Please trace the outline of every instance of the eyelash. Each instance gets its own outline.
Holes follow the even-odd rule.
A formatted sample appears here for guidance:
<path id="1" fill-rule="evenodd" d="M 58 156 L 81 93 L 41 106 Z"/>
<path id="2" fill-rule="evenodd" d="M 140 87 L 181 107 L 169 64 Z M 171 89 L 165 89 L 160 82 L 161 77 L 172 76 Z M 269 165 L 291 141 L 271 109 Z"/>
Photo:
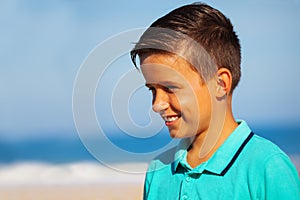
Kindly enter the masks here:
<path id="1" fill-rule="evenodd" d="M 149 87 L 148 90 L 150 91 L 154 91 L 156 89 L 153 87 Z"/>
<path id="2" fill-rule="evenodd" d="M 165 87 L 168 92 L 173 93 L 177 91 L 175 90 L 179 89 L 175 86 L 167 86 Z"/>
<path id="3" fill-rule="evenodd" d="M 166 86 L 164 87 L 166 92 L 171 93 L 177 92 L 176 91 L 178 88 L 175 86 Z M 149 87 L 148 90 L 152 92 L 155 92 L 156 89 L 153 87 Z"/>

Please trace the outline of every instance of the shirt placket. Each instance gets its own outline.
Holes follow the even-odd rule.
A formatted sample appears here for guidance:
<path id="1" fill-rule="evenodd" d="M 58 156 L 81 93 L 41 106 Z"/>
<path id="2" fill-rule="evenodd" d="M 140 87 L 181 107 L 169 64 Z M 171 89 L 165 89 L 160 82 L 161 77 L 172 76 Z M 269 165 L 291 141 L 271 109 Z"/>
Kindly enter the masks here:
<path id="1" fill-rule="evenodd" d="M 189 171 L 190 172 L 185 173 L 183 178 L 182 181 L 181 187 L 180 200 L 191 200 L 195 199 L 195 188 L 194 184 L 196 184 L 197 180 L 200 181 L 197 179 L 201 178 L 201 173 L 197 172 Z"/>
<path id="2" fill-rule="evenodd" d="M 198 178 L 199 179 L 200 179 L 203 172 L 206 164 L 204 162 L 204 164 L 199 166 L 195 169 L 191 169 L 189 168 L 184 174 L 181 185 L 180 200 L 191 200 L 195 199 L 194 192 L 195 194 L 194 187 L 195 189 L 194 184 L 196 184 L 197 180 L 199 182 Z"/>

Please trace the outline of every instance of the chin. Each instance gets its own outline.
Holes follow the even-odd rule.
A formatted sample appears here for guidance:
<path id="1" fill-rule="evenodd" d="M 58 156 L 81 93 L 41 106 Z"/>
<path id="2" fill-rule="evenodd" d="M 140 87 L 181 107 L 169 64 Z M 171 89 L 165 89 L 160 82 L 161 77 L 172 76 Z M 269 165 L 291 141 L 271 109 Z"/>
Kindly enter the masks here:
<path id="1" fill-rule="evenodd" d="M 170 137 L 175 139 L 178 138 L 183 138 L 181 137 L 180 136 L 180 135 L 178 131 L 179 130 L 170 130 L 169 128 L 169 133 Z"/>
<path id="2" fill-rule="evenodd" d="M 192 136 L 188 136 L 190 135 L 184 133 L 183 131 L 175 130 L 170 130 L 169 128 L 169 133 L 171 138 L 175 139 L 179 139 L 191 137 Z"/>

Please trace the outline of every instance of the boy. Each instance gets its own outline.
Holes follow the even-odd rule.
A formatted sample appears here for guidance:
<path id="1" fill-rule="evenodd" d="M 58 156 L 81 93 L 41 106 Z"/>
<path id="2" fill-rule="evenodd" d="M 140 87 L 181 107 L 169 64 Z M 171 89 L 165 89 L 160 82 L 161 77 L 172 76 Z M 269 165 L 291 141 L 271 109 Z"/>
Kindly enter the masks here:
<path id="1" fill-rule="evenodd" d="M 131 53 L 132 60 L 136 66 L 136 56 L 140 57 L 141 70 L 146 81 L 146 85 L 153 94 L 153 110 L 161 115 L 167 127 L 172 138 L 183 138 L 176 148 L 171 149 L 152 161 L 147 172 L 144 187 L 144 199 L 158 200 L 195 199 L 300 199 L 300 183 L 297 171 L 285 153 L 272 143 L 254 134 L 248 126 L 245 121 L 236 121 L 233 116 L 231 104 L 233 91 L 240 79 L 240 47 L 239 40 L 230 21 L 219 11 L 205 4 L 197 3 L 178 8 L 154 22 L 143 34 Z"/>

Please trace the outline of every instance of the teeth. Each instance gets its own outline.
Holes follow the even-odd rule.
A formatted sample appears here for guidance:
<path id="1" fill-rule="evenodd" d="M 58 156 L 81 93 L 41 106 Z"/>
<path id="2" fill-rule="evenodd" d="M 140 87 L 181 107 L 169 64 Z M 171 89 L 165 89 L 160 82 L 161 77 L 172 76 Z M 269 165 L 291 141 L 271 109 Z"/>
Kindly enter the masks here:
<path id="1" fill-rule="evenodd" d="M 164 117 L 164 120 L 167 122 L 171 122 L 176 120 L 177 118 L 178 120 L 178 116 L 173 116 L 171 117 Z"/>

